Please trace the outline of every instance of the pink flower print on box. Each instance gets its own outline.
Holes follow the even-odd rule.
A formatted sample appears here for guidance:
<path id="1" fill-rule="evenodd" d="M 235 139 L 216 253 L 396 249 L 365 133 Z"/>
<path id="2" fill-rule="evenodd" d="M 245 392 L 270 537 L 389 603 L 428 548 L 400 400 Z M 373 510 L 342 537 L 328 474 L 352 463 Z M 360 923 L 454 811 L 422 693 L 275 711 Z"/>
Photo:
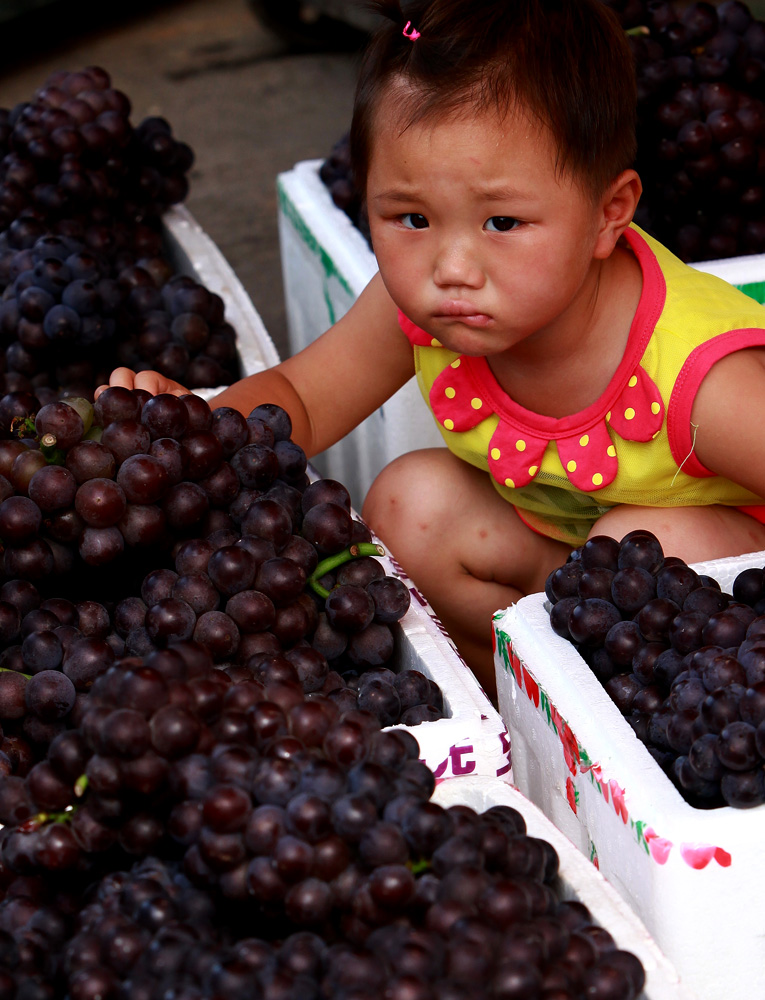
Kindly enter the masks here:
<path id="1" fill-rule="evenodd" d="M 730 854 L 723 849 L 710 844 L 690 843 L 682 843 L 680 847 L 680 854 L 684 861 L 691 867 L 697 870 L 704 869 L 713 859 L 722 867 L 730 866 L 732 859 Z"/>
<path id="2" fill-rule="evenodd" d="M 659 864 L 664 865 L 668 859 L 670 853 L 674 845 L 670 840 L 660 837 L 651 827 L 647 827 L 644 832 L 644 836 L 649 848 L 650 853 L 653 859 Z"/>
<path id="3" fill-rule="evenodd" d="M 629 821 L 629 816 L 624 799 L 624 791 L 613 778 L 609 782 L 613 807 L 615 811 L 625 824 Z"/>
<path id="4" fill-rule="evenodd" d="M 566 794 L 569 805 L 574 814 L 577 814 L 578 794 L 571 777 L 567 775 L 566 784 Z"/>
<path id="5" fill-rule="evenodd" d="M 527 695 L 537 708 L 539 707 L 540 697 L 539 687 L 537 683 L 526 667 L 518 662 L 523 675 L 523 684 L 526 690 Z"/>

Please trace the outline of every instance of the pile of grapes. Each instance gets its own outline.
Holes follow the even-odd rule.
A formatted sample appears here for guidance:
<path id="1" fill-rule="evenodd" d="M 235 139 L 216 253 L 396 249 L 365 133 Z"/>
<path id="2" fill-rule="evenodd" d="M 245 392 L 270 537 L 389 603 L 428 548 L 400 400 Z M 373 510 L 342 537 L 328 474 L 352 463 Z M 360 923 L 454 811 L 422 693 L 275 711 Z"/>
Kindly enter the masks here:
<path id="1" fill-rule="evenodd" d="M 67 392 L 89 397 L 117 365 L 158 370 L 192 388 L 228 384 L 239 376 L 234 329 L 225 322 L 223 300 L 188 277 L 175 275 L 163 248 L 160 217 L 167 207 L 183 200 L 188 192 L 187 174 L 194 160 L 191 148 L 175 139 L 165 119 L 148 118 L 135 128 L 129 123 L 130 99 L 113 87 L 105 70 L 91 66 L 81 72 L 55 72 L 31 99 L 9 110 L 0 109 L 0 348 L 0 387 L 4 392 L 33 391 L 44 404 Z"/>
<path id="2" fill-rule="evenodd" d="M 116 657 L 150 654 L 189 639 L 202 644 L 217 664 L 252 669 L 263 659 L 274 659 L 285 680 L 299 680 L 307 693 L 325 693 L 340 706 L 372 710 L 382 724 L 414 724 L 443 717 L 443 698 L 438 686 L 418 671 L 393 672 L 389 667 L 395 648 L 394 626 L 408 610 L 411 594 L 401 581 L 385 574 L 367 527 L 352 516 L 348 491 L 334 480 L 307 481 L 305 453 L 290 440 L 291 422 L 283 409 L 264 403 L 246 417 L 226 406 L 212 410 L 199 396 L 156 395 L 114 387 L 103 391 L 94 405 L 76 396 L 44 405 L 34 416 L 13 416 L 0 443 L 0 533 L 4 549 L 0 593 L 0 665 L 11 673 L 0 674 L 2 724 L 23 716 L 22 731 L 63 728 L 77 698 Z M 37 703 L 26 687 L 45 691 L 43 713 L 21 710 Z M 56 691 L 56 716 L 46 701 L 48 689 Z M 17 400 L 5 398 L 0 404 L 9 410 Z"/>
<path id="3" fill-rule="evenodd" d="M 765 191 L 762 174 L 765 157 L 765 22 L 755 20 L 744 2 L 729 0 L 716 5 L 700 0 L 685 6 L 664 0 L 607 0 L 629 31 L 638 76 L 638 155 L 635 165 L 646 189 L 634 220 L 687 262 L 765 252 Z"/>
<path id="4" fill-rule="evenodd" d="M 639 960 L 617 946 L 581 903 L 560 901 L 554 890 L 559 860 L 549 843 L 527 836 L 523 817 L 510 807 L 444 809 L 429 800 L 436 783 L 410 731 L 382 726 L 440 718 L 444 702 L 436 685 L 416 670 L 394 672 L 395 628 L 409 606 L 410 592 L 398 579 L 386 576 L 367 528 L 352 516 L 346 488 L 334 480 L 308 481 L 305 454 L 293 443 L 289 416 L 276 405 L 261 404 L 248 417 L 199 399 L 111 387 L 94 402 L 69 396 L 28 413 L 23 392 L 0 399 L 0 535 L 3 545 L 0 612 L 0 996 L 20 1000 L 110 1000 L 218 997 L 299 1000 L 433 999 L 476 1000 L 551 995 L 596 1000 L 637 998 L 646 978 Z"/>
<path id="5" fill-rule="evenodd" d="M 643 183 L 643 193 L 634 221 L 685 261 L 698 261 L 765 252 L 765 22 L 755 19 L 741 0 L 726 0 L 718 5 L 702 1 L 676 5 L 668 0 L 604 0 L 619 16 L 629 35 L 638 74 L 638 155 L 635 164 Z M 369 239 L 369 229 L 350 166 L 348 135 L 339 139 L 320 168 L 320 175 L 336 204 Z"/>
<path id="6" fill-rule="evenodd" d="M 735 578 L 731 594 L 724 593 L 715 579 L 699 574 L 677 557 L 665 557 L 659 542 L 649 531 L 634 531 L 619 541 L 606 536 L 594 536 L 548 577 L 545 592 L 551 604 L 550 621 L 554 632 L 572 642 L 662 769 L 694 807 L 708 808 L 726 805 L 745 809 L 765 802 L 765 569 L 746 569 Z"/>
<path id="7" fill-rule="evenodd" d="M 371 247 L 371 240 L 367 213 L 360 194 L 354 182 L 350 154 L 350 134 L 346 132 L 334 145 L 329 155 L 320 166 L 319 176 L 328 189 L 334 204 L 345 213 L 360 231 Z"/>
<path id="8" fill-rule="evenodd" d="M 181 643 L 159 654 L 117 662 L 96 680 L 82 723 L 53 740 L 47 758 L 23 779 L 10 777 L 0 784 L 0 875 L 5 892 L 0 908 L 0 985 L 6 998 L 229 997 L 244 1000 L 323 1000 L 523 998 L 533 996 L 634 1000 L 644 985 L 644 971 L 635 956 L 619 949 L 580 902 L 561 902 L 553 890 L 559 859 L 549 843 L 526 835 L 524 818 L 509 806 L 496 806 L 480 814 L 464 805 L 444 809 L 429 800 L 435 783 L 408 731 L 382 731 L 369 712 L 339 710 L 328 698 L 305 696 L 297 683 L 270 677 L 236 679 L 218 670 L 194 643 Z"/>

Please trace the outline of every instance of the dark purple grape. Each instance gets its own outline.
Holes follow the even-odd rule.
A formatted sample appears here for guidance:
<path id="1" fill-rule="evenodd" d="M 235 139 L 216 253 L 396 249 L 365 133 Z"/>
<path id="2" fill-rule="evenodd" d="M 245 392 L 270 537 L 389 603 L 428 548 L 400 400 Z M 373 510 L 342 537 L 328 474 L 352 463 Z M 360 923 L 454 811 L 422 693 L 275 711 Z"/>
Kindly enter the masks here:
<path id="1" fill-rule="evenodd" d="M 617 607 L 607 601 L 594 598 L 578 602 L 570 613 L 568 624 L 571 636 L 574 641 L 586 646 L 593 646 L 602 645 L 610 628 L 621 620 L 621 615 Z"/>
<path id="2" fill-rule="evenodd" d="M 649 570 L 637 565 L 625 565 L 616 572 L 613 579 L 611 589 L 611 599 L 618 609 L 626 615 L 633 616 L 650 601 L 656 596 L 656 585 L 655 578 Z M 638 549 L 633 549 L 636 559 L 642 558 Z M 653 554 L 653 547 L 649 549 Z"/>

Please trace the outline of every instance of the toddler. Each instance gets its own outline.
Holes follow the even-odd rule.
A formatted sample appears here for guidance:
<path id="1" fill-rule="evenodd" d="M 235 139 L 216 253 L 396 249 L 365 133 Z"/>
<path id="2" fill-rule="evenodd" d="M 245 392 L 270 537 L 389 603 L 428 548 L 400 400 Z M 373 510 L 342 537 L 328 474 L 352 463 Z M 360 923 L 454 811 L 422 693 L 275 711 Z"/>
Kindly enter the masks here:
<path id="1" fill-rule="evenodd" d="M 635 170 L 635 86 L 631 55 L 618 21 L 601 0 L 418 0 L 401 6 L 381 0 L 376 7 L 386 16 L 362 63 L 351 132 L 355 178 L 364 192 L 379 271 L 346 315 L 308 348 L 266 372 L 245 378 L 220 394 L 213 403 L 249 411 L 260 402 L 277 402 L 292 415 L 294 439 L 311 455 L 328 447 L 369 415 L 415 374 L 448 447 L 411 452 L 383 470 L 365 500 L 363 515 L 430 601 L 487 691 L 494 688 L 490 635 L 492 612 L 543 588 L 548 573 L 591 534 L 622 536 L 635 527 L 654 531 L 668 553 L 692 561 L 765 548 L 765 441 L 757 417 L 765 392 L 765 309 L 719 279 L 694 271 L 631 223 L 642 188 Z M 157 373 L 116 370 L 110 384 L 181 394 L 187 390 Z"/>

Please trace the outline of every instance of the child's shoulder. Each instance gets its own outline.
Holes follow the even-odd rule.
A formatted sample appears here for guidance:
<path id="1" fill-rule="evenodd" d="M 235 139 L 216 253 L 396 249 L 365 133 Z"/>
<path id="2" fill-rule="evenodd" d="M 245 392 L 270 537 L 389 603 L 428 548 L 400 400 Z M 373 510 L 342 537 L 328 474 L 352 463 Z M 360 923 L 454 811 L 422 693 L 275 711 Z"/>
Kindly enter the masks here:
<path id="1" fill-rule="evenodd" d="M 665 246 L 633 224 L 626 234 L 631 248 L 640 262 L 644 282 L 642 302 L 644 308 L 649 308 L 657 316 L 657 326 L 682 338 L 701 342 L 720 333 L 751 328 L 765 328 L 765 306 L 724 278 L 712 273 L 703 265 L 697 266 L 683 262 Z"/>

